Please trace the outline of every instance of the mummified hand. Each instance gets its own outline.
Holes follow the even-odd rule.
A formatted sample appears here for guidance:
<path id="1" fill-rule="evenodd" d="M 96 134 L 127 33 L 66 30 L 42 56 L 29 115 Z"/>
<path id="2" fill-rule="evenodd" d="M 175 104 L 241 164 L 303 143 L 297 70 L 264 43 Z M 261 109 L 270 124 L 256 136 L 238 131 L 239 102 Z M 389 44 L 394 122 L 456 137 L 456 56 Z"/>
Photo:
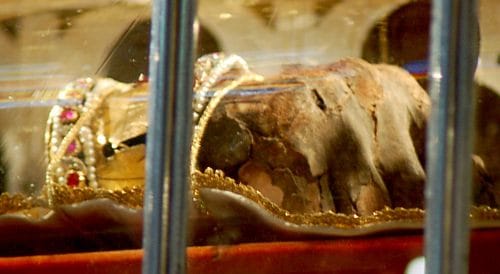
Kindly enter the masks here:
<path id="1" fill-rule="evenodd" d="M 292 212 L 302 213 L 332 210 L 345 213 L 368 214 L 385 206 L 422 207 L 425 175 L 421 162 L 424 147 L 425 123 L 429 113 L 430 105 L 428 95 L 409 74 L 397 67 L 385 65 L 372 65 L 360 60 L 348 59 L 329 65 L 313 67 L 295 66 L 286 68 L 279 76 L 257 86 L 241 87 L 247 91 L 226 96 L 213 115 L 205 133 L 199 158 L 202 169 L 209 167 L 221 169 L 241 183 L 251 185 L 275 203 Z"/>

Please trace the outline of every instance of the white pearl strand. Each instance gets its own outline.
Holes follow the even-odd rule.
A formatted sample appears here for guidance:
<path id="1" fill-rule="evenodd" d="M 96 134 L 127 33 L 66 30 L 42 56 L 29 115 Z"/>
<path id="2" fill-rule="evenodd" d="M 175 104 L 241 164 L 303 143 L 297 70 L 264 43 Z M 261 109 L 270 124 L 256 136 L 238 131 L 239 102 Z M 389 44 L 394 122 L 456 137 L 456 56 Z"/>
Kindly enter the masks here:
<path id="1" fill-rule="evenodd" d="M 96 169 L 95 165 L 96 163 L 96 159 L 94 145 L 94 135 L 92 131 L 89 127 L 85 126 L 80 129 L 80 140 L 82 143 L 84 155 L 85 159 L 84 160 L 87 170 L 86 174 L 89 186 L 93 188 L 97 188 L 98 186 L 97 182 Z"/>
<path id="2" fill-rule="evenodd" d="M 262 81 L 263 77 L 250 71 L 248 65 L 244 59 L 237 55 L 230 55 L 226 57 L 222 54 L 212 54 L 199 59 L 196 65 L 198 65 L 196 78 L 198 82 L 194 91 L 193 108 L 193 120 L 194 124 L 193 143 L 190 158 L 190 171 L 192 175 L 195 172 L 198 165 L 197 160 L 201 144 L 201 140 L 206 127 L 211 116 L 218 104 L 227 93 L 246 81 Z M 224 74 L 235 68 L 241 69 L 241 74 L 227 85 L 215 91 L 213 96 L 209 101 L 205 96 L 208 92 Z"/>
<path id="3" fill-rule="evenodd" d="M 244 59 L 239 56 L 234 54 L 227 56 L 221 53 L 215 53 L 199 58 L 195 65 L 195 78 L 197 81 L 194 91 L 194 96 L 192 105 L 193 109 L 193 122 L 196 124 L 206 107 L 209 100 L 207 97 L 209 91 L 224 74 L 235 68 L 239 68 L 244 74 L 250 73 L 248 65 Z"/>

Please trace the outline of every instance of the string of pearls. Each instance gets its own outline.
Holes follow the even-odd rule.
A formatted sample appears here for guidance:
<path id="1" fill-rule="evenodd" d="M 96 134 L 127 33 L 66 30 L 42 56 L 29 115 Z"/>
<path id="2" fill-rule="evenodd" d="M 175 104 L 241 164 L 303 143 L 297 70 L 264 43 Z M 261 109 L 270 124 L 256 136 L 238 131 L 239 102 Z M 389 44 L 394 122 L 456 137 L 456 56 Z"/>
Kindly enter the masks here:
<path id="1" fill-rule="evenodd" d="M 244 82 L 251 81 L 262 81 L 263 77 L 250 71 L 249 67 L 245 60 L 237 55 L 225 55 L 221 53 L 216 53 L 204 56 L 198 59 L 195 65 L 195 69 L 194 73 L 195 81 L 193 104 L 193 118 L 194 126 L 193 141 L 190 158 L 190 171 L 192 175 L 198 166 L 197 160 L 201 144 L 202 137 L 210 118 L 221 100 L 226 94 L 240 85 Z M 210 90 L 222 79 L 225 74 L 234 69 L 238 69 L 239 73 L 237 77 L 224 86 L 215 90 L 213 95 L 210 99 L 209 94 Z"/>

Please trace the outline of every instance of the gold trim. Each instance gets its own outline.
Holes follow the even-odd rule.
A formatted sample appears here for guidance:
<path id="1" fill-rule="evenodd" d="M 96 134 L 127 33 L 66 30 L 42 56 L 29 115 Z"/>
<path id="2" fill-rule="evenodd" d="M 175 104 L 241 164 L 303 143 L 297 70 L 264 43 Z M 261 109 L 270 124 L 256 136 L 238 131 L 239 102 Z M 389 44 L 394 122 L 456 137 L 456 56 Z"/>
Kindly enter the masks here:
<path id="1" fill-rule="evenodd" d="M 354 229 L 361 228 L 373 225 L 393 222 L 404 223 L 423 224 L 425 213 L 423 209 L 409 208 L 386 208 L 367 216 L 347 215 L 339 213 L 328 212 L 309 214 L 293 214 L 281 208 L 266 198 L 259 192 L 252 188 L 238 183 L 233 179 L 224 175 L 223 172 L 207 168 L 206 172 L 196 171 L 191 175 L 193 199 L 198 208 L 205 210 L 204 202 L 200 198 L 199 190 L 203 188 L 210 188 L 228 191 L 241 195 L 257 203 L 260 207 L 280 220 L 299 225 L 317 226 L 337 228 Z M 144 191 L 143 186 L 127 188 L 120 190 L 94 189 L 89 187 L 73 188 L 63 185 L 53 185 L 53 191 L 54 207 L 62 205 L 74 204 L 101 198 L 107 198 L 123 206 L 136 209 L 142 208 Z M 17 213 L 29 215 L 27 211 L 36 208 L 53 208 L 48 205 L 46 194 L 35 197 L 18 194 L 12 195 L 3 192 L 0 196 L 0 214 Z M 497 227 L 500 220 L 500 210 L 485 206 L 472 206 L 470 216 L 472 221 L 478 223 L 477 228 L 489 223 Z M 396 224 L 393 228 L 397 228 Z"/>
<path id="2" fill-rule="evenodd" d="M 61 205 L 77 203 L 95 199 L 107 198 L 127 207 L 134 208 L 142 208 L 143 202 L 144 189 L 142 186 L 138 186 L 116 190 L 110 190 L 102 188 L 94 189 L 90 187 L 82 187 L 72 188 L 65 185 L 57 184 L 53 184 L 51 187 L 53 201 L 54 205 Z"/>
<path id="3" fill-rule="evenodd" d="M 0 196 L 0 214 L 12 213 L 31 209 L 38 206 L 47 204 L 42 201 L 38 199 L 20 194 L 11 195 L 7 193 L 2 193 Z"/>
<path id="4" fill-rule="evenodd" d="M 203 188 L 209 188 L 228 191 L 241 195 L 251 200 L 280 220 L 299 225 L 318 226 L 341 228 L 360 228 L 377 224 L 396 222 L 423 224 L 425 216 L 425 210 L 414 208 L 390 208 L 388 207 L 367 216 L 347 215 L 341 213 L 327 212 L 308 214 L 297 214 L 291 213 L 281 208 L 266 198 L 259 192 L 251 187 L 238 183 L 233 179 L 224 175 L 223 171 L 207 168 L 205 172 L 195 171 L 192 175 L 192 186 L 193 198 L 198 207 L 204 210 L 205 208 L 199 192 Z M 500 221 L 500 210 L 485 206 L 472 206 L 470 216 L 471 220 L 476 222 L 491 221 Z"/>
<path id="5" fill-rule="evenodd" d="M 12 213 L 27 213 L 24 212 L 36 208 L 41 208 L 50 209 L 62 205 L 74 204 L 92 200 L 106 198 L 126 207 L 135 209 L 142 208 L 143 202 L 144 188 L 141 186 L 126 188 L 119 190 L 95 189 L 88 187 L 80 187 L 72 188 L 65 185 L 53 184 L 51 187 L 51 195 L 53 204 L 49 205 L 48 200 L 48 188 L 45 188 L 42 195 L 36 197 L 19 194 L 12 195 L 7 193 L 0 194 L 0 215 Z"/>

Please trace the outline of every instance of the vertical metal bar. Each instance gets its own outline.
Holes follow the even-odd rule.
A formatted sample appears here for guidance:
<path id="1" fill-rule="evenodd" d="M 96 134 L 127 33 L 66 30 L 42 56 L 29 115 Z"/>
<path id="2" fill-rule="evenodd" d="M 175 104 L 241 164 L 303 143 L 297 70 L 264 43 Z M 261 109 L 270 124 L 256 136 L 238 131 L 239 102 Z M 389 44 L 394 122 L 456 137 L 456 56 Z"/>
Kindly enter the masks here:
<path id="1" fill-rule="evenodd" d="M 474 97 L 473 79 L 478 47 L 477 4 L 475 0 L 434 0 L 432 10 L 431 44 L 430 90 L 433 106 L 427 138 L 427 161 L 428 183 L 426 189 L 426 203 L 427 213 L 425 231 L 426 274 L 468 273 L 469 233 L 469 214 L 471 195 L 471 173 L 472 135 L 474 113 L 473 109 Z"/>
<path id="2" fill-rule="evenodd" d="M 195 10 L 195 0 L 190 0 L 153 0 L 150 60 L 150 68 L 149 127 L 147 139 L 146 180 L 146 186 L 144 202 L 144 233 L 143 237 L 144 253 L 142 272 L 146 274 L 185 273 L 186 261 L 186 254 L 189 174 L 188 167 L 192 128 L 192 112 L 191 108 L 193 75 L 193 21 Z"/>

